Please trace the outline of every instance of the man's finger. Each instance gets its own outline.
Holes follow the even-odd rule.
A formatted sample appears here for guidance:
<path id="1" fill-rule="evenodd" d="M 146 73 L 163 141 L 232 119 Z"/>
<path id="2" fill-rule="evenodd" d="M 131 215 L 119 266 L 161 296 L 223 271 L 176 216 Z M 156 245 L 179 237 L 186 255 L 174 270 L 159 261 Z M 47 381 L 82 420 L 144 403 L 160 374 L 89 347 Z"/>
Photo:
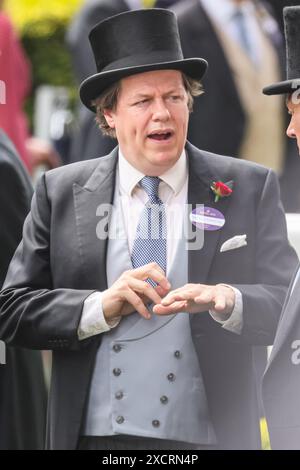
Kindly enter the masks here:
<path id="1" fill-rule="evenodd" d="M 176 313 L 185 311 L 187 308 L 187 302 L 185 301 L 180 301 L 182 302 L 177 302 L 171 303 L 173 304 L 169 306 L 165 306 L 161 304 L 155 305 L 153 308 L 153 312 L 158 315 L 168 315 Z"/>
<path id="2" fill-rule="evenodd" d="M 208 304 L 212 302 L 213 300 L 213 295 L 211 290 L 207 290 L 196 296 L 195 297 L 194 299 L 195 303 L 204 304 Z"/>
<path id="3" fill-rule="evenodd" d="M 140 315 L 146 319 L 150 319 L 151 318 L 151 314 L 150 313 L 144 304 L 142 300 L 133 290 L 129 289 L 128 289 L 125 294 L 126 301 L 131 304 L 134 308 Z"/>
<path id="4" fill-rule="evenodd" d="M 214 309 L 218 311 L 222 311 L 226 309 L 227 304 L 225 295 L 223 294 L 219 294 L 215 296 Z"/>
<path id="5" fill-rule="evenodd" d="M 163 288 L 159 285 L 158 285 L 155 287 L 154 288 L 158 295 L 162 298 L 166 296 L 168 292 L 168 290 Z"/>
<path id="6" fill-rule="evenodd" d="M 171 287 L 171 285 L 167 279 L 163 270 L 157 263 L 153 262 L 135 269 L 133 270 L 132 271 L 135 277 L 140 279 L 145 280 L 149 278 L 159 285 L 163 288 L 169 291 Z"/>
<path id="7" fill-rule="evenodd" d="M 162 301 L 162 305 L 167 306 L 177 301 L 189 300 L 193 298 L 189 292 L 187 292 L 181 291 L 183 292 L 172 293 L 171 295 L 167 295 Z"/>
<path id="8" fill-rule="evenodd" d="M 155 282 L 159 285 L 164 289 L 168 291 L 170 290 L 171 286 L 170 282 L 169 282 L 164 273 L 162 273 L 155 268 L 153 268 L 146 271 L 144 279 L 145 278 L 149 278 Z"/>
<path id="9" fill-rule="evenodd" d="M 137 292 L 142 295 L 149 299 L 154 303 L 157 304 L 161 303 L 162 299 L 161 297 L 155 289 L 149 283 L 137 279 L 131 278 L 128 282 L 128 286 L 135 292 Z"/>

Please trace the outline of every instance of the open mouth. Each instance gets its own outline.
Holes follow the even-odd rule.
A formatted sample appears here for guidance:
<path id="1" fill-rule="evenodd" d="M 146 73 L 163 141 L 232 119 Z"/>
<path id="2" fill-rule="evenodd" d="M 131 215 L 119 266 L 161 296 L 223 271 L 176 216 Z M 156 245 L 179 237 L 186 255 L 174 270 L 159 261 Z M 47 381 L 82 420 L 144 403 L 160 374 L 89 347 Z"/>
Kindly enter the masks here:
<path id="1" fill-rule="evenodd" d="M 164 132 L 155 132 L 148 135 L 149 138 L 156 141 L 166 141 L 170 139 L 172 137 L 173 133 L 171 131 L 168 131 Z"/>

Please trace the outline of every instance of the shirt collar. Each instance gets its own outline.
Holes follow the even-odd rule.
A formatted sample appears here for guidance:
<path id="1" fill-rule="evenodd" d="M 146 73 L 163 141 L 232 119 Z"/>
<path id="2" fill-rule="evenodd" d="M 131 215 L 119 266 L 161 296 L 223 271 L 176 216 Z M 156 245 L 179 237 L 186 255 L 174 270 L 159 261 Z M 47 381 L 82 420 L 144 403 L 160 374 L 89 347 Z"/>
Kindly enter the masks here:
<path id="1" fill-rule="evenodd" d="M 199 0 L 202 5 L 210 16 L 219 23 L 223 25 L 228 24 L 228 21 L 231 21 L 237 8 L 241 8 L 245 13 L 253 12 L 254 6 L 251 2 L 247 1 L 238 6 L 234 1 L 230 0 L 214 0 L 213 2 L 210 0 Z"/>
<path id="2" fill-rule="evenodd" d="M 141 9 L 143 8 L 143 5 L 141 0 L 125 0 L 125 2 L 129 8 L 130 10 Z"/>
<path id="3" fill-rule="evenodd" d="M 230 20 L 234 12 L 236 7 L 234 3 L 230 0 L 214 0 L 213 2 L 210 0 L 199 0 L 202 5 L 210 16 L 215 20 L 216 20 L 222 24 L 225 24 L 229 20 Z"/>
<path id="4" fill-rule="evenodd" d="M 118 163 L 119 177 L 120 187 L 128 196 L 132 196 L 132 192 L 139 182 L 145 175 L 127 161 L 119 146 L 119 158 Z M 182 154 L 175 164 L 163 174 L 159 178 L 164 182 L 171 188 L 176 196 L 182 188 L 188 176 L 187 159 L 185 150 L 183 150 Z"/>

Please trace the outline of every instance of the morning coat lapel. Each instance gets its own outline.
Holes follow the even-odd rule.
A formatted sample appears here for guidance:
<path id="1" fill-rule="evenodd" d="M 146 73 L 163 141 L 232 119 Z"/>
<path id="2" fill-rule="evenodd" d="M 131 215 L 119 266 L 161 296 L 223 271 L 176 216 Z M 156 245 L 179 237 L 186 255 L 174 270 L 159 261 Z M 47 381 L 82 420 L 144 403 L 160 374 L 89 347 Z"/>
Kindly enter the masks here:
<path id="1" fill-rule="evenodd" d="M 79 251 L 78 255 L 80 260 L 82 280 L 83 288 L 102 290 L 107 289 L 106 263 L 108 223 L 109 223 L 113 201 L 115 182 L 116 167 L 118 155 L 118 148 L 115 148 L 109 155 L 100 159 L 98 165 L 86 183 L 83 187 L 75 183 L 73 185 L 73 190 L 74 204 Z M 106 226 L 106 237 L 99 236 L 101 231 L 101 226 Z"/>
<path id="2" fill-rule="evenodd" d="M 214 195 L 210 187 L 213 181 L 222 180 L 224 183 L 232 178 L 223 178 L 221 172 L 214 168 L 209 161 L 209 155 L 203 153 L 188 143 L 186 149 L 188 154 L 189 170 L 188 197 L 188 218 L 190 213 L 197 205 L 201 204 L 219 210 L 226 217 L 226 211 L 230 203 L 231 197 L 221 199 L 216 203 L 214 200 Z M 214 257 L 217 253 L 217 247 L 221 232 L 226 229 L 226 221 L 225 224 L 220 230 L 204 232 L 204 243 L 202 249 L 193 250 L 189 250 L 188 257 L 188 278 L 190 283 L 206 283 L 211 265 Z M 188 224 L 192 224 L 189 219 Z"/>
<path id="3" fill-rule="evenodd" d="M 296 276 L 300 267 L 298 266 L 295 274 L 290 284 L 289 290 L 283 307 L 282 313 L 279 324 L 271 354 L 269 359 L 268 368 L 274 360 L 278 353 L 285 344 L 286 339 L 291 332 L 294 327 L 295 332 L 295 336 L 299 337 L 300 331 L 299 310 L 300 312 L 300 275 L 295 285 L 292 294 L 291 291 Z M 299 325 L 297 327 L 297 320 L 299 321 Z"/>

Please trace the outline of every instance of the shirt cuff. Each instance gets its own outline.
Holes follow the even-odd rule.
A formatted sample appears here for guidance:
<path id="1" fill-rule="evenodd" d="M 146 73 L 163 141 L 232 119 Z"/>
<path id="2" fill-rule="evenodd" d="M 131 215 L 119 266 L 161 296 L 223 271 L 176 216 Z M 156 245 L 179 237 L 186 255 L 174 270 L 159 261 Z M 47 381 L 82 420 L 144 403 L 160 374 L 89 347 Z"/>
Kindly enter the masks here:
<path id="1" fill-rule="evenodd" d="M 224 320 L 224 314 L 220 314 L 220 313 L 213 310 L 209 310 L 209 313 L 214 320 L 222 325 L 223 328 L 227 330 L 236 334 L 241 334 L 243 326 L 243 301 L 242 294 L 239 290 L 232 286 L 225 284 L 219 284 L 231 288 L 235 294 L 235 302 L 233 310 L 231 314 Z"/>
<path id="2" fill-rule="evenodd" d="M 77 333 L 79 340 L 83 340 L 95 335 L 103 333 L 115 327 L 120 323 L 121 317 L 119 317 L 114 320 L 107 322 L 104 316 L 102 306 L 102 292 L 94 292 L 85 299 L 80 322 Z"/>

